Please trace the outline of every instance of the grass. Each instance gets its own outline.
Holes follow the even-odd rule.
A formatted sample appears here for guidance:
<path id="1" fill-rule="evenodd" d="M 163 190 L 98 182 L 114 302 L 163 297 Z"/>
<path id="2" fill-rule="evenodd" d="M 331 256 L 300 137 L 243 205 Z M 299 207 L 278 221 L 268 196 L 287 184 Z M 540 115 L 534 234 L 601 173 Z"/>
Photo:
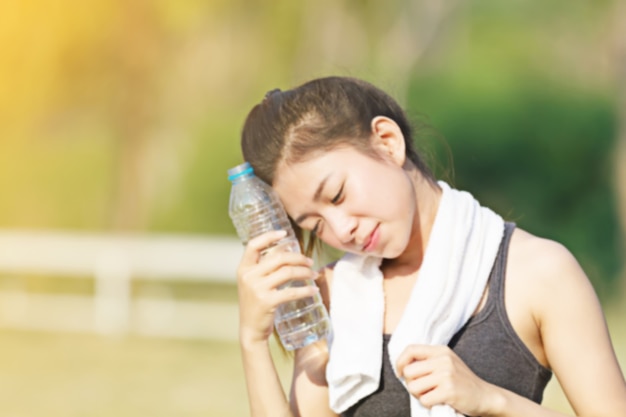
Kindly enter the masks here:
<path id="1" fill-rule="evenodd" d="M 7 417 L 126 417 L 144 415 L 155 417 L 192 417 L 199 416 L 240 417 L 249 415 L 244 381 L 237 342 L 199 342 L 128 337 L 113 339 L 92 335 L 37 333 L 3 330 L 0 334 L 0 415 Z M 615 308 L 607 314 L 613 339 L 624 370 L 626 362 L 626 328 L 620 321 L 624 311 Z M 544 405 L 567 413 L 568 407 L 554 378 L 546 393 Z M 289 381 L 289 363 L 276 349 L 279 372 L 285 384 Z"/>
<path id="2" fill-rule="evenodd" d="M 112 340 L 96 336 L 10 332 L 5 331 L 1 333 L 0 390 L 3 399 L 0 403 L 0 415 L 10 417 L 46 417 L 113 416 L 120 417 L 145 415 L 156 416 L 243 416 L 245 403 L 243 379 L 237 347 L 234 343 L 204 343 L 128 338 Z"/>

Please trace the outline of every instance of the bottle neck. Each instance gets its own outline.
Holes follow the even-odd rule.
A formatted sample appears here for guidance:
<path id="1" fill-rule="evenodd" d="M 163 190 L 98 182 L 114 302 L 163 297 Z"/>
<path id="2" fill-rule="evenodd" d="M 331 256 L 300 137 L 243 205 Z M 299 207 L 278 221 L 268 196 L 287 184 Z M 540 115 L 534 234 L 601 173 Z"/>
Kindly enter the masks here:
<path id="1" fill-rule="evenodd" d="M 235 182 L 240 182 L 251 177 L 254 177 L 254 170 L 247 161 L 237 166 L 228 170 L 229 180 L 234 183 L 236 179 L 242 178 L 242 180 Z"/>
<path id="2" fill-rule="evenodd" d="M 244 174 L 234 177 L 236 178 L 231 178 L 231 180 L 232 184 L 236 184 L 255 178 L 255 175 L 251 173 L 246 173 L 248 174 Z"/>

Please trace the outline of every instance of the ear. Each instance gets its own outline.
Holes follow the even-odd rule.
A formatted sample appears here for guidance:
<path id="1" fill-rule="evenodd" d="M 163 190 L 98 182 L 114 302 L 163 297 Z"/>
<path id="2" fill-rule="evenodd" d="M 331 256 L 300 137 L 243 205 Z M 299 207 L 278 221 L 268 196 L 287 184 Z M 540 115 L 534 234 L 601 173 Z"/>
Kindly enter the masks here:
<path id="1" fill-rule="evenodd" d="M 389 118 L 384 116 L 375 116 L 371 122 L 371 128 L 372 132 L 371 143 L 373 148 L 386 159 L 390 160 L 402 167 L 406 159 L 405 139 L 400 128 L 396 122 Z"/>

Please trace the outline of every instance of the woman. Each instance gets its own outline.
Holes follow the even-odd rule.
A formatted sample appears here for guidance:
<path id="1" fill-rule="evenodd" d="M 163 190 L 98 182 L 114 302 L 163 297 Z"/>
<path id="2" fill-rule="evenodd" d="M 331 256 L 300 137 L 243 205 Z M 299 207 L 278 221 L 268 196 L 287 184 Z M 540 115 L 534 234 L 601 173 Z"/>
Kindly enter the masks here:
<path id="1" fill-rule="evenodd" d="M 429 410 L 451 410 L 470 416 L 559 416 L 539 404 L 546 384 L 554 372 L 578 416 L 626 416 L 626 384 L 614 354 L 600 304 L 589 281 L 572 255 L 561 244 L 535 236 L 508 223 L 470 197 L 436 180 L 414 148 L 411 128 L 403 111 L 391 97 L 366 82 L 350 78 L 331 77 L 314 80 L 292 90 L 271 92 L 248 114 L 242 133 L 242 153 L 259 176 L 276 190 L 295 225 L 325 243 L 349 255 L 315 273 L 312 260 L 303 254 L 282 253 L 260 259 L 260 251 L 282 237 L 280 232 L 268 233 L 249 242 L 238 270 L 240 317 L 240 339 L 252 416 L 391 416 L 428 415 Z M 269 349 L 274 310 L 282 302 L 312 295 L 319 290 L 330 312 L 334 330 L 333 343 L 319 342 L 295 351 L 293 379 L 289 401 L 282 389 Z M 315 278 L 317 285 L 277 290 L 285 281 Z M 364 267 L 366 259 L 376 259 L 374 267 Z M 436 289 L 447 279 L 452 284 Z"/>

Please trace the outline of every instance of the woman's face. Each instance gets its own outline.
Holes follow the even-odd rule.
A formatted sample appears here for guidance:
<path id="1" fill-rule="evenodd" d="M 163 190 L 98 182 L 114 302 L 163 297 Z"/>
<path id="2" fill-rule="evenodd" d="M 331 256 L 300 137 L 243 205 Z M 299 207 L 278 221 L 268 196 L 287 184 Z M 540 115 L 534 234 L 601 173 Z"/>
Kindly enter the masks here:
<path id="1" fill-rule="evenodd" d="M 348 146 L 343 146 L 301 162 L 280 165 L 276 173 L 273 187 L 278 194 L 291 218 L 304 229 L 314 231 L 322 241 L 340 250 L 360 254 L 367 254 L 387 258 L 397 258 L 407 247 L 415 217 L 416 203 L 413 183 L 400 162 L 390 158 L 377 159 Z"/>

